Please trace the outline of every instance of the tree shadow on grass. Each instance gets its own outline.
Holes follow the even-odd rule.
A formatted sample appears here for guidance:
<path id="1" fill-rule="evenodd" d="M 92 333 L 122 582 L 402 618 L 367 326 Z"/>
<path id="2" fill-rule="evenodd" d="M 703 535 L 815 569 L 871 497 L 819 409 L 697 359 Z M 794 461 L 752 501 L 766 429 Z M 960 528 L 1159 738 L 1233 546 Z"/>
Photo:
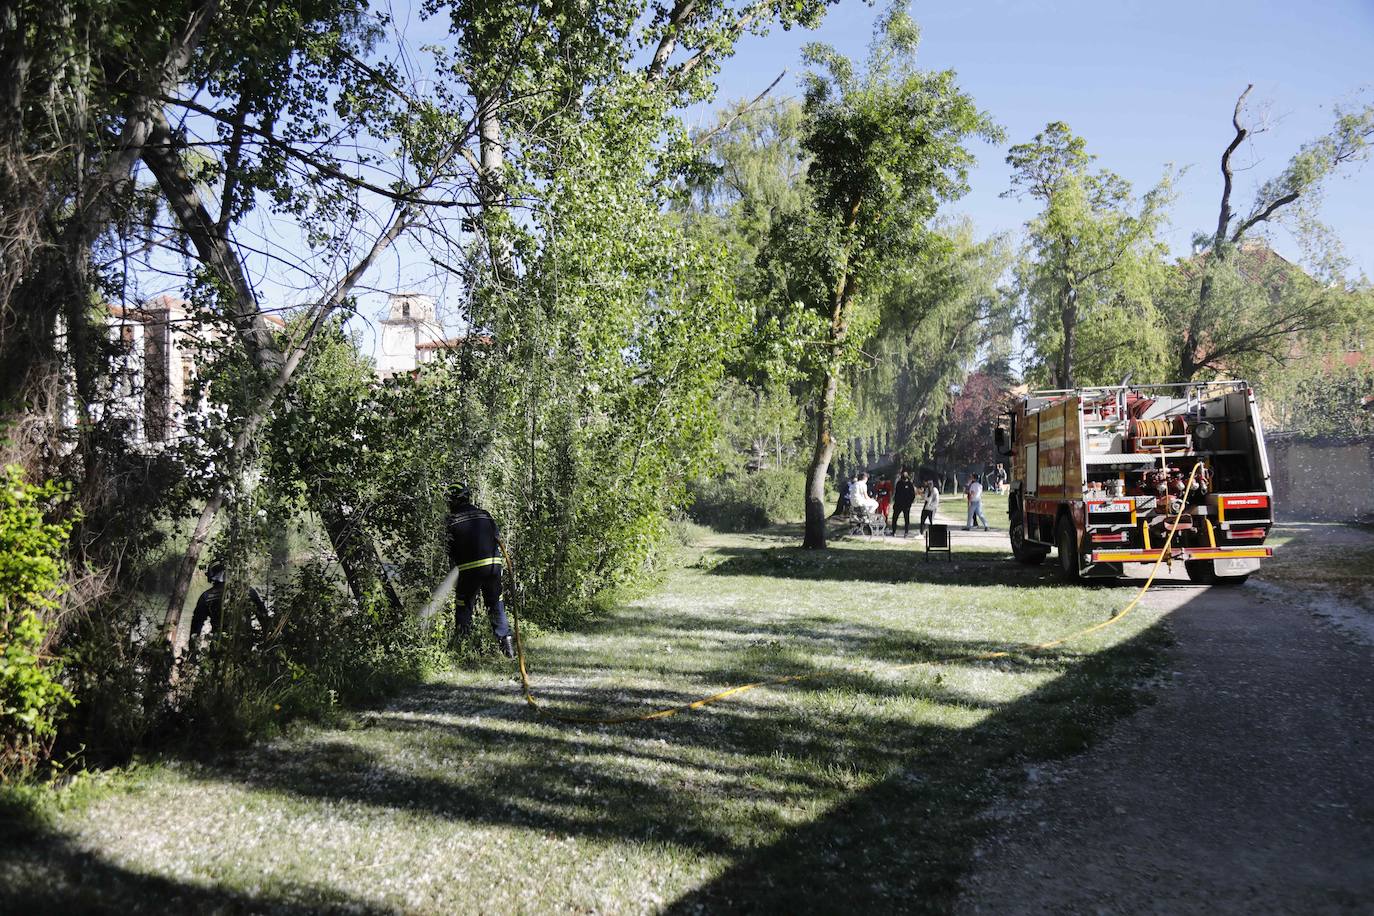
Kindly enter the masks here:
<path id="1" fill-rule="evenodd" d="M 928 556 L 919 551 L 853 544 L 822 551 L 814 551 L 792 546 L 778 546 L 761 549 L 725 547 L 715 549 L 698 564 L 712 575 L 777 577 L 788 579 L 905 584 L 918 583 L 987 586 L 1001 585 L 1047 587 L 1075 585 L 1056 574 L 1050 566 L 1031 566 L 1014 562 L 1008 552 L 989 550 L 959 550 L 950 556 L 933 554 Z"/>
<path id="2" fill-rule="evenodd" d="M 946 639 L 899 626 L 890 626 L 836 613 L 799 614 L 780 621 L 758 622 L 748 616 L 697 611 L 688 616 L 638 619 L 628 624 L 622 619 L 602 620 L 586 627 L 583 634 L 611 637 L 622 650 L 614 656 L 613 671 L 619 677 L 658 677 L 689 678 L 704 690 L 771 677 L 812 673 L 812 654 L 856 659 L 856 667 L 929 664 L 956 666 L 983 665 L 989 654 L 1006 651 L 1011 654 L 994 661 L 1004 670 L 1060 668 L 1077 660 L 1081 653 L 1066 647 L 1037 652 L 1031 646 L 990 640 Z M 589 656 L 577 647 L 541 640 L 527 646 L 527 667 L 536 683 L 546 671 L 560 678 L 605 675 L 612 671 L 605 661 Z M 674 670 L 667 665 L 673 657 L 649 651 L 656 645 L 683 645 L 687 641 L 695 652 L 708 652 L 728 662 L 713 669 Z"/>
<path id="3" fill-rule="evenodd" d="M 362 729 L 323 733 L 255 748 L 222 765 L 192 765 L 196 779 L 315 801 L 357 803 L 472 826 L 518 827 L 534 835 L 580 835 L 611 842 L 660 844 L 733 862 L 718 879 L 674 904 L 677 912 L 854 910 L 939 911 L 947 907 L 983 827 L 977 815 L 1029 762 L 1079 751 L 1102 725 L 1129 711 L 1137 700 L 1132 685 L 1150 669 L 1161 635 L 1154 630 L 1093 656 L 1060 650 L 987 660 L 974 657 L 998 647 L 982 641 L 938 639 L 839 615 L 809 614 L 762 627 L 741 616 L 696 612 L 687 620 L 646 619 L 635 626 L 634 638 L 681 640 L 686 631 L 708 632 L 725 663 L 709 669 L 671 672 L 677 687 L 585 683 L 609 670 L 556 643 L 542 647 L 534 667 L 558 676 L 536 686 L 544 700 L 573 713 L 676 706 L 739 681 L 802 674 L 808 679 L 743 695 L 710 708 L 656 722 L 607 727 L 562 724 L 533 716 L 513 682 L 484 686 L 430 683 L 364 715 Z M 44 910 L 81 909 L 105 885 L 122 901 L 142 891 L 157 902 L 185 899 L 189 911 L 291 910 L 298 890 L 252 899 L 140 876 L 92 858 L 86 885 L 48 880 L 53 872 L 85 862 L 58 835 L 39 835 L 17 885 L 4 889 L 0 901 L 42 900 Z M 948 667 L 985 669 L 993 674 L 1037 673 L 1040 688 L 1003 705 L 968 695 L 921 666 L 896 677 L 882 668 L 923 658 Z M 656 682 L 658 662 L 623 653 L 617 657 L 616 677 Z M 834 656 L 840 646 L 862 661 L 853 669 L 832 672 L 805 651 Z M 589 626 L 584 635 L 623 636 L 623 620 Z M 323 890 L 315 898 L 325 910 L 354 905 Z"/>
<path id="4" fill-rule="evenodd" d="M 1009 705 L 972 728 L 919 737 L 934 739 L 931 744 L 915 743 L 885 778 L 845 799 L 819 819 L 790 830 L 775 842 L 749 851 L 713 881 L 681 897 L 665 911 L 672 914 L 728 912 L 868 912 L 947 913 L 959 893 L 961 877 L 972 862 L 974 846 L 990 829 L 984 813 L 990 803 L 1023 778 L 1025 764 L 1080 753 L 1107 724 L 1135 709 L 1141 700 L 1131 681 L 1150 672 L 1161 635 L 1148 630 L 1132 640 L 1092 656 L 1042 688 Z"/>
<path id="5" fill-rule="evenodd" d="M 276 884 L 254 894 L 217 886 L 205 886 L 137 872 L 77 847 L 69 838 L 31 824 L 0 831 L 4 859 L 0 866 L 0 912 L 16 914 L 85 913 L 135 914 L 150 913 L 223 914 L 227 915 L 272 913 L 290 916 L 325 913 L 346 913 L 358 916 L 381 916 L 399 911 L 353 898 L 329 886 Z"/>
<path id="6" fill-rule="evenodd" d="M 369 718 L 366 747 L 350 735 L 260 749 L 231 771 L 206 772 L 205 777 L 308 798 L 394 808 L 476 825 L 518 826 L 547 835 L 577 834 L 610 841 L 665 842 L 705 855 L 730 857 L 736 863 L 716 882 L 680 902 L 680 912 L 733 910 L 812 911 L 827 898 L 849 909 L 922 910 L 926 902 L 950 901 L 982 827 L 977 815 L 1024 762 L 1077 752 L 1103 724 L 1135 707 L 1130 684 L 1148 670 L 1155 636 L 1147 634 L 1075 664 L 1042 688 L 990 712 L 945 692 L 927 676 L 914 686 L 896 686 L 874 674 L 853 673 L 779 688 L 795 693 L 790 702 L 735 701 L 668 721 L 610 729 L 570 726 L 530 718 L 507 689 L 431 689 L 419 705 L 400 704 Z M 963 707 L 970 725 L 959 727 L 891 715 L 883 703 L 895 697 Z M 839 805 L 817 822 L 796 828 L 784 813 L 814 799 Z M 807 702 L 807 694 L 832 690 L 854 697 L 852 707 L 841 714 Z M 401 771 L 387 760 L 426 758 L 453 761 L 456 770 Z M 480 777 L 464 776 L 461 761 L 482 759 Z M 796 765 L 764 772 L 761 762 L 782 757 Z M 759 838 L 778 838 L 760 850 Z"/>
<path id="7" fill-rule="evenodd" d="M 192 777 L 320 802 L 362 804 L 472 826 L 519 827 L 533 837 L 577 835 L 613 842 L 662 844 L 733 862 L 717 880 L 677 902 L 675 912 L 864 910 L 940 911 L 948 905 L 983 827 L 977 815 L 1027 762 L 1079 751 L 1103 724 L 1129 711 L 1137 701 L 1130 685 L 1149 670 L 1157 635 L 1149 633 L 1087 658 L 1055 657 L 1063 672 L 1037 690 L 999 707 L 969 702 L 926 672 L 913 672 L 907 684 L 873 672 L 848 672 L 756 693 L 667 721 L 612 728 L 565 725 L 533 717 L 512 685 L 483 687 L 431 684 L 365 716 L 362 728 L 264 745 L 237 756 L 230 765 L 186 767 Z M 320 888 L 302 887 L 256 897 L 142 876 L 73 849 L 59 836 L 39 836 L 15 871 L 24 879 L 0 892 L 0 901 L 38 903 L 36 911 L 119 909 L 138 905 L 198 912 L 299 911 L 295 899 L 313 899 L 312 910 L 378 911 Z M 688 691 L 611 690 L 630 701 L 686 700 Z M 955 715 L 911 715 L 908 700 Z M 820 819 L 797 827 L 798 811 L 826 810 Z M 566 697 L 588 692 L 560 687 Z"/>

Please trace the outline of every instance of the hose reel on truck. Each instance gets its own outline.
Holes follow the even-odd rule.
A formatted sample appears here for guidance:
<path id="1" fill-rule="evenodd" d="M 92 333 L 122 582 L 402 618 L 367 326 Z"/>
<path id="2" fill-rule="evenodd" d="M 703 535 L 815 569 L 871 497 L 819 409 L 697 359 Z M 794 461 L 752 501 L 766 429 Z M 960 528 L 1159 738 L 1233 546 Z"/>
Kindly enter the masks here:
<path id="1" fill-rule="evenodd" d="M 1124 563 L 1152 561 L 1168 533 L 1176 534 L 1168 561 L 1180 560 L 1193 580 L 1215 584 L 1240 584 L 1273 550 L 1263 545 L 1273 522 L 1271 485 L 1260 417 L 1252 389 L 1242 381 L 1167 385 L 1090 387 L 1027 393 L 994 435 L 998 452 L 1012 462 L 1009 501 L 1011 549 L 1021 562 L 1039 563 L 1055 549 L 1065 575 L 1121 576 Z"/>

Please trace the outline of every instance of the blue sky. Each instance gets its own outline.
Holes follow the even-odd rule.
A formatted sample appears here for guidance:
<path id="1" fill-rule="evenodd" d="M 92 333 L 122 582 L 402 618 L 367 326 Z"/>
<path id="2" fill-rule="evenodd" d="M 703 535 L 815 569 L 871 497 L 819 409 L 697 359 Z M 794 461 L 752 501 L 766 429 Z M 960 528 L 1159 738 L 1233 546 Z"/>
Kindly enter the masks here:
<path id="1" fill-rule="evenodd" d="M 1128 178 L 1139 193 L 1158 181 L 1168 164 L 1185 168 L 1166 238 L 1175 254 L 1187 254 L 1193 233 L 1215 228 L 1220 191 L 1219 156 L 1232 137 L 1231 114 L 1237 95 L 1251 82 L 1248 124 L 1268 128 L 1239 150 L 1234 208 L 1246 209 L 1259 182 L 1279 172 L 1299 146 L 1330 129 L 1334 103 L 1353 107 L 1374 101 L 1374 0 L 1327 0 L 1305 4 L 1275 0 L 1157 0 L 986 0 L 914 3 L 912 11 L 923 31 L 920 61 L 925 68 L 957 70 L 962 87 L 1007 131 L 1006 145 L 978 144 L 970 194 L 946 208 L 946 213 L 968 215 L 982 234 L 1019 230 L 1034 211 L 1033 204 L 999 196 L 1009 187 L 1006 146 L 1028 140 L 1051 120 L 1064 120 L 1085 139 L 1101 165 Z M 852 58 L 863 59 L 879 9 L 860 0 L 842 0 L 830 9 L 821 28 L 747 37 L 721 69 L 717 99 L 686 113 L 688 124 L 711 123 L 714 110 L 733 100 L 753 98 L 785 69 L 789 73 L 773 94 L 796 95 L 804 44 L 824 41 Z M 1374 277 L 1374 162 L 1348 169 L 1331 182 L 1320 213 L 1342 242 L 1355 272 Z M 413 246 L 402 245 L 385 257 L 366 281 L 359 309 L 365 318 L 385 318 L 385 291 L 408 288 L 438 294 L 448 324 L 454 314 L 444 301 L 458 294 Z M 410 17 L 407 0 L 396 0 L 394 8 L 414 44 L 431 31 L 437 41 L 443 30 Z M 1284 229 L 1274 227 L 1271 240 L 1280 253 L 1299 261 L 1302 253 Z M 374 328 L 367 322 L 353 322 L 370 351 Z M 292 295 L 276 290 L 271 298 L 292 302 Z"/>
<path id="2" fill-rule="evenodd" d="M 1374 103 L 1374 0 L 1327 0 L 1323 2 L 1128 0 L 988 0 L 969 2 L 914 3 L 913 12 L 922 29 L 921 66 L 957 70 L 963 88 L 1007 130 L 1008 144 L 1026 141 L 1051 120 L 1064 120 L 1086 141 L 1101 165 L 1129 178 L 1139 192 L 1157 182 L 1167 162 L 1190 168 L 1181 181 L 1168 241 L 1176 254 L 1187 252 L 1193 232 L 1215 228 L 1220 192 L 1219 156 L 1233 135 L 1230 119 L 1236 98 L 1249 82 L 1256 84 L 1248 102 L 1252 123 L 1270 127 L 1237 153 L 1238 176 L 1234 207 L 1246 207 L 1258 182 L 1280 171 L 1297 147 L 1327 130 L 1333 119 L 1332 104 Z M 852 58 L 864 56 L 878 9 L 857 0 L 840 0 L 817 32 L 779 32 L 746 40 L 721 70 L 719 101 L 753 97 L 786 68 L 789 74 L 774 92 L 795 94 L 801 48 L 809 41 L 824 41 Z M 1357 269 L 1374 278 L 1374 163 L 1367 163 L 1332 181 L 1321 211 Z M 983 233 L 1017 229 L 1032 213 L 1032 205 L 998 197 L 1009 186 L 1004 147 L 979 146 L 979 168 L 970 176 L 971 193 L 947 210 L 969 215 Z M 1275 231 L 1272 242 L 1280 252 L 1296 259 L 1300 253 L 1285 232 Z M 696 110 L 691 121 L 710 120 L 709 111 Z"/>

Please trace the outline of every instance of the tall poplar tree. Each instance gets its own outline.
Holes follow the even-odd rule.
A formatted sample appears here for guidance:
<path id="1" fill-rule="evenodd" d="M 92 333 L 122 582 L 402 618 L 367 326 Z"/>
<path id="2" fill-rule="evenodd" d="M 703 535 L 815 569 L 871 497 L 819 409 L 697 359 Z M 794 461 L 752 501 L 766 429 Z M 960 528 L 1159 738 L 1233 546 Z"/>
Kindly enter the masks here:
<path id="1" fill-rule="evenodd" d="M 967 191 L 966 174 L 974 159 L 966 145 L 970 137 L 999 138 L 998 128 L 957 85 L 954 71 L 927 72 L 915 66 L 919 32 L 905 5 L 898 3 L 880 18 L 868 60 L 862 71 L 831 47 L 812 44 L 804 53 L 811 68 L 805 79 L 803 150 L 811 157 L 807 175 L 809 202 L 798 214 L 774 222 L 766 257 L 783 268 L 772 273 L 785 278 L 772 293 L 783 302 L 798 303 L 814 317 L 815 338 L 809 368 L 809 410 L 815 426 L 814 445 L 806 476 L 804 547 L 826 547 L 824 485 L 835 448 L 834 425 L 842 378 L 862 341 L 854 326 L 857 307 L 880 294 L 885 273 L 920 253 L 930 236 L 929 224 L 941 202 L 957 198 Z"/>

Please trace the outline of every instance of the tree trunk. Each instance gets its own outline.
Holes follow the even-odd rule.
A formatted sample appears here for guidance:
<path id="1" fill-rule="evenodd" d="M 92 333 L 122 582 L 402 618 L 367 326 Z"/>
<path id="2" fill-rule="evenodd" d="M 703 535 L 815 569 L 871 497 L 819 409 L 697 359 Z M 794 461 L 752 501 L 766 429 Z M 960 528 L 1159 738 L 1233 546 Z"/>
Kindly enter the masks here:
<path id="1" fill-rule="evenodd" d="M 322 496 L 312 501 L 313 506 L 320 515 L 351 592 L 361 604 L 370 585 L 377 580 L 381 583 L 384 593 L 393 609 L 400 610 L 401 602 L 381 564 L 375 543 L 365 528 L 354 520 L 338 499 Z"/>
<path id="2" fill-rule="evenodd" d="M 1066 293 L 1064 304 L 1061 310 L 1061 320 L 1063 332 L 1063 342 L 1061 359 L 1060 382 L 1060 388 L 1071 388 L 1075 386 L 1074 371 L 1074 356 L 1076 324 L 1076 298 L 1072 289 Z"/>
<path id="3" fill-rule="evenodd" d="M 849 310 L 856 291 L 856 280 L 853 269 L 852 257 L 846 257 L 839 282 L 832 296 L 832 303 L 828 353 L 816 418 L 816 440 L 806 477 L 804 547 L 810 549 L 823 549 L 827 546 L 824 485 L 834 448 L 833 419 L 844 345 L 848 329 Z M 851 229 L 857 219 L 859 202 L 855 201 L 850 209 L 845 229 Z"/>
<path id="4" fill-rule="evenodd" d="M 1197 351 L 1197 343 L 1191 327 L 1185 334 L 1180 349 L 1177 377 L 1174 381 L 1186 382 L 1191 381 L 1200 368 L 1196 363 Z M 1204 279 L 1202 283 L 1202 289 L 1200 293 L 1199 308 L 1205 308 L 1210 299 L 1210 283 L 1208 279 Z"/>
<path id="5" fill-rule="evenodd" d="M 203 509 L 177 571 L 164 620 L 164 635 L 175 651 L 179 646 L 179 625 L 187 595 L 190 589 L 199 558 L 207 541 L 214 522 L 226 499 L 223 488 L 217 488 L 211 495 Z"/>
<path id="6" fill-rule="evenodd" d="M 508 201 L 504 193 L 504 150 L 497 96 L 483 92 L 478 94 L 478 132 L 480 163 L 477 192 L 482 216 L 482 224 L 495 277 L 499 288 L 513 283 L 515 274 L 514 251 L 509 234 L 499 223 L 505 214 Z"/>
<path id="7" fill-rule="evenodd" d="M 1253 88 L 1251 83 L 1239 96 L 1234 107 L 1232 122 L 1234 130 L 1234 137 L 1223 152 L 1220 162 L 1223 184 L 1217 224 L 1212 240 L 1210 255 L 1213 263 L 1204 263 L 1197 306 L 1193 313 L 1181 347 L 1177 381 L 1191 381 L 1201 368 L 1197 360 L 1202 320 L 1211 304 L 1213 295 L 1213 282 L 1210 271 L 1226 257 L 1227 238 L 1233 214 L 1230 202 L 1233 189 L 1233 173 L 1231 158 L 1250 132 L 1240 124 L 1240 117 L 1246 98 Z"/>
<path id="8" fill-rule="evenodd" d="M 821 399 L 817 412 L 816 440 L 812 458 L 807 471 L 805 501 L 805 522 L 803 547 L 810 549 L 822 549 L 827 546 L 824 489 L 829 463 L 834 450 L 832 427 L 835 401 L 838 385 L 838 372 L 836 367 L 827 371 L 823 385 Z"/>

